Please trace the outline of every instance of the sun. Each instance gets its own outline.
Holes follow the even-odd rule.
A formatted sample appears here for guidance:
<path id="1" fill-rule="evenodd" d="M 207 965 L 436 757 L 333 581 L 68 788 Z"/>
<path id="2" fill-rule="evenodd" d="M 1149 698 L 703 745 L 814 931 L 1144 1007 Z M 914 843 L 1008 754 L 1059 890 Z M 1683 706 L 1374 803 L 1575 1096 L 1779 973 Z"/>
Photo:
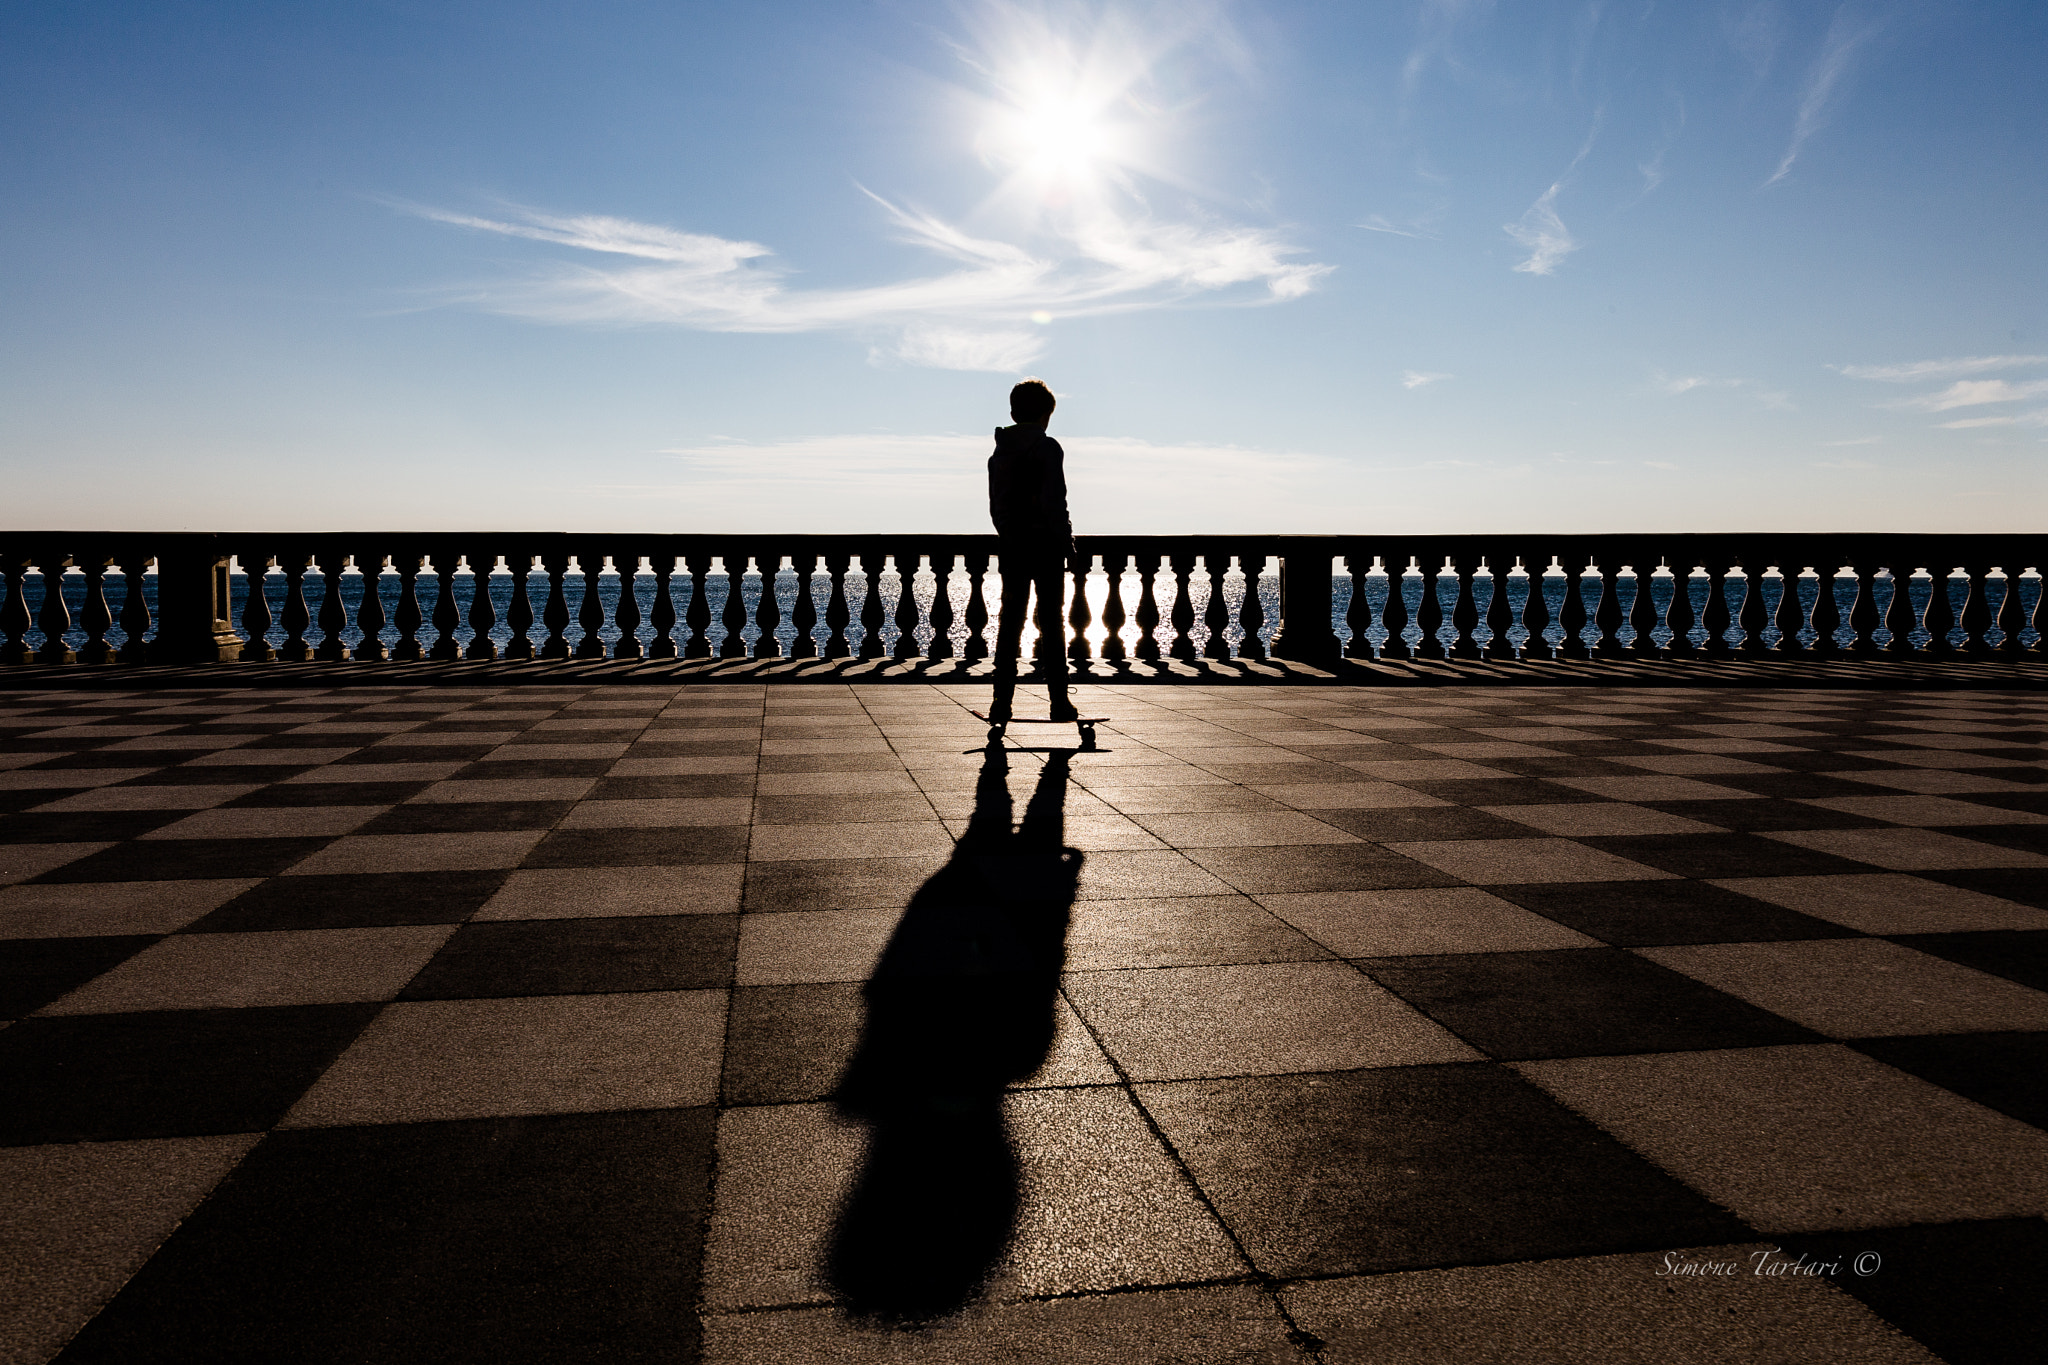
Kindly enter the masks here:
<path id="1" fill-rule="evenodd" d="M 1037 87 L 996 108 L 982 140 L 984 151 L 1042 187 L 1057 186 L 1072 190 L 1096 181 L 1125 162 L 1130 150 L 1127 130 L 1111 115 L 1108 102 L 1077 89 L 1045 88 L 1047 83 L 1033 82 Z"/>

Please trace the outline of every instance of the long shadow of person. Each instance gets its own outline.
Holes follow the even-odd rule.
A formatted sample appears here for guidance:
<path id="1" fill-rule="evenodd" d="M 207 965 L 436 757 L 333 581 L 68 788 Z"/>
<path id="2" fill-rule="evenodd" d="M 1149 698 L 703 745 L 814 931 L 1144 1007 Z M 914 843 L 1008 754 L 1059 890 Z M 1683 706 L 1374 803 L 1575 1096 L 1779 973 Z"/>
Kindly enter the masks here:
<path id="1" fill-rule="evenodd" d="M 1083 855 L 1064 846 L 1064 807 L 1070 751 L 1052 753 L 1014 833 L 1007 754 L 998 742 L 987 750 L 970 822 L 951 859 L 915 893 L 864 989 L 866 1012 L 861 1039 L 834 1095 L 839 1113 L 870 1128 L 865 1161 L 838 1217 L 824 1270 L 849 1312 L 882 1321 L 915 1322 L 946 1316 L 966 1306 L 1008 1245 L 1020 1201 L 1019 1168 L 1001 1110 L 1005 1087 L 1038 1071 L 1052 1049 L 1066 932 Z"/>

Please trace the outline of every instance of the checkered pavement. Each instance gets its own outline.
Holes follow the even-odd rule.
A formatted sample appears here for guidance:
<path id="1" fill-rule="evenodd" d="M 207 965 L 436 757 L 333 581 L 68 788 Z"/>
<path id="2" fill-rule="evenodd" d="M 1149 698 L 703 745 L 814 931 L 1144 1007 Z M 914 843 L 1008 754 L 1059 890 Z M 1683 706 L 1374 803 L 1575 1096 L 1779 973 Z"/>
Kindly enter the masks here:
<path id="1" fill-rule="evenodd" d="M 1072 752 L 1070 731 L 1018 727 L 996 758 L 970 715 L 985 685 L 712 685 L 73 690 L 0 695 L 0 1017 L 0 1224 L 11 1291 L 0 1305 L 0 1361 L 1741 1360 L 2018 1361 L 2040 1340 L 2036 1279 L 2048 1256 L 2048 697 L 2038 693 L 1620 689 L 1083 688 L 1082 707 L 1111 716 L 1097 752 Z"/>

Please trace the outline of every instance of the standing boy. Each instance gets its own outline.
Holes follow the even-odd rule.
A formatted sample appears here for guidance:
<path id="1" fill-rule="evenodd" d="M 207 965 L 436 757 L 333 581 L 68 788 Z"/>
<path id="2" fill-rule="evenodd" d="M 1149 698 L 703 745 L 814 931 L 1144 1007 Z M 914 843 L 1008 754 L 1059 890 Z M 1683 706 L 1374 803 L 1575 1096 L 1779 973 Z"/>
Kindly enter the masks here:
<path id="1" fill-rule="evenodd" d="M 1013 425 L 995 430 L 995 449 L 988 463 L 991 516 L 998 534 L 1002 590 L 990 720 L 1007 721 L 1011 716 L 1023 625 L 1031 589 L 1037 592 L 1038 657 L 1055 720 L 1073 720 L 1077 713 L 1068 700 L 1063 610 L 1067 563 L 1074 551 L 1060 444 L 1045 433 L 1057 401 L 1045 383 L 1033 378 L 1018 383 L 1009 394 Z"/>

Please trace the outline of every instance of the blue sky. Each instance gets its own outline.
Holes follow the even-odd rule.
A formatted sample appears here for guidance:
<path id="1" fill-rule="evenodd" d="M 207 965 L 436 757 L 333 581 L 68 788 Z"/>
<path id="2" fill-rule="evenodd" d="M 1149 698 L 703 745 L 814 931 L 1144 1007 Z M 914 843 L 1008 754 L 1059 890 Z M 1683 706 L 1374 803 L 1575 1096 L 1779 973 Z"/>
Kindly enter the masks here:
<path id="1" fill-rule="evenodd" d="M 1028 371 L 1053 384 L 1083 531 L 2036 530 L 2048 481 L 2048 291 L 2044 286 L 2047 5 L 1946 0 L 1428 0 L 1095 6 L 834 0 L 830 3 L 68 3 L 22 0 L 0 12 L 0 448 L 6 525 L 255 529 L 981 530 L 981 462 L 1009 382 Z"/>

